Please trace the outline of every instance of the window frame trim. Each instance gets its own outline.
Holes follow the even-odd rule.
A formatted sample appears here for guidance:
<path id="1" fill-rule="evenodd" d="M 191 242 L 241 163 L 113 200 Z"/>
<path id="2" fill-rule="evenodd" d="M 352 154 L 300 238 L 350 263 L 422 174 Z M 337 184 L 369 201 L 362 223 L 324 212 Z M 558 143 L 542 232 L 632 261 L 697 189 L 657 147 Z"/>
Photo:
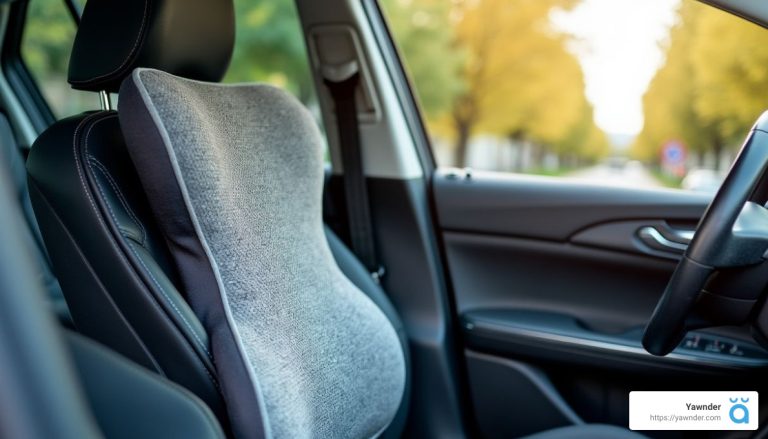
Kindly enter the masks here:
<path id="1" fill-rule="evenodd" d="M 58 120 L 49 103 L 43 94 L 39 84 L 22 57 L 22 47 L 24 34 L 27 24 L 29 2 L 35 0 L 23 0 L 10 4 L 9 18 L 2 47 L 0 51 L 0 66 L 10 86 L 36 132 L 40 133 Z M 60 0 L 72 19 L 76 30 L 79 26 L 80 12 L 73 0 Z"/>

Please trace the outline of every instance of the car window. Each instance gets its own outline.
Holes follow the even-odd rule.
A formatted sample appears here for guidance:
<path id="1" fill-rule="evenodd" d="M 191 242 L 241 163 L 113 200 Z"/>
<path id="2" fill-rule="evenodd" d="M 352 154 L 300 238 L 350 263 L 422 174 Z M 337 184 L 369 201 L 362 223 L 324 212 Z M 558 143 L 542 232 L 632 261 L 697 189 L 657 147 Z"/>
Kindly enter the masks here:
<path id="1" fill-rule="evenodd" d="M 709 6 L 688 0 L 457 0 L 380 0 L 419 100 L 439 166 L 463 166 L 493 171 L 563 176 L 610 184 L 681 188 L 711 192 L 716 189 L 752 123 L 768 106 L 768 33 L 762 28 Z"/>
<path id="2" fill-rule="evenodd" d="M 94 93 L 73 90 L 67 82 L 67 74 L 72 45 L 76 31 L 76 25 L 63 0 L 30 0 L 27 12 L 20 49 L 22 59 L 57 119 L 85 111 L 99 108 L 98 96 Z"/>

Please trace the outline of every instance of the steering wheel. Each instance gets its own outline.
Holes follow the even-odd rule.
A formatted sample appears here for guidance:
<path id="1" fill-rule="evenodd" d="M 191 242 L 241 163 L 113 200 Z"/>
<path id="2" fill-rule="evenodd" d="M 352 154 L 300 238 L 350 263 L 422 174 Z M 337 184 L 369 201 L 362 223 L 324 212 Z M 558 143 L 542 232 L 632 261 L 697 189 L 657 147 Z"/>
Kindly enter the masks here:
<path id="1" fill-rule="evenodd" d="M 755 315 L 753 310 L 763 292 L 766 278 L 756 282 L 742 282 L 736 288 L 722 287 L 723 282 L 714 282 L 721 273 L 742 275 L 757 267 L 768 265 L 763 263 L 768 247 L 768 210 L 764 206 L 768 193 L 768 114 L 767 110 L 754 125 L 722 185 L 699 223 L 697 230 L 674 272 L 645 330 L 642 342 L 648 352 L 655 355 L 665 355 L 675 349 L 690 329 L 727 324 L 743 324 Z"/>

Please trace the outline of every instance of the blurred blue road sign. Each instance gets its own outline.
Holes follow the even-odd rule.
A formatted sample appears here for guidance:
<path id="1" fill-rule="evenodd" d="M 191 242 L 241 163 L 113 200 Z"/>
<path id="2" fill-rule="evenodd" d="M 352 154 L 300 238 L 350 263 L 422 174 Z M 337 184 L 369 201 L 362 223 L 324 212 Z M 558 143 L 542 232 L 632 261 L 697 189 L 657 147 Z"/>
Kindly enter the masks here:
<path id="1" fill-rule="evenodd" d="M 676 141 L 669 141 L 663 146 L 662 151 L 662 161 L 664 165 L 671 166 L 676 166 L 684 164 L 686 157 L 686 151 L 685 147 L 682 142 Z"/>

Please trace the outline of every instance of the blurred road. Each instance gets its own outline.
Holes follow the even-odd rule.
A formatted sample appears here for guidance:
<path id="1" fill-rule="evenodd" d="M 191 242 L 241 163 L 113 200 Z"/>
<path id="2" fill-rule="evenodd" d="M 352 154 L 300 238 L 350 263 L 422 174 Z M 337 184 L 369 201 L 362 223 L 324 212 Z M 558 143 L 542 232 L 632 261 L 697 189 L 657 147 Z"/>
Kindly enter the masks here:
<path id="1" fill-rule="evenodd" d="M 660 187 L 662 186 L 650 172 L 641 162 L 631 161 L 621 165 L 604 163 L 567 174 L 568 177 L 580 179 L 596 183 L 612 185 L 619 185 L 639 187 Z"/>

